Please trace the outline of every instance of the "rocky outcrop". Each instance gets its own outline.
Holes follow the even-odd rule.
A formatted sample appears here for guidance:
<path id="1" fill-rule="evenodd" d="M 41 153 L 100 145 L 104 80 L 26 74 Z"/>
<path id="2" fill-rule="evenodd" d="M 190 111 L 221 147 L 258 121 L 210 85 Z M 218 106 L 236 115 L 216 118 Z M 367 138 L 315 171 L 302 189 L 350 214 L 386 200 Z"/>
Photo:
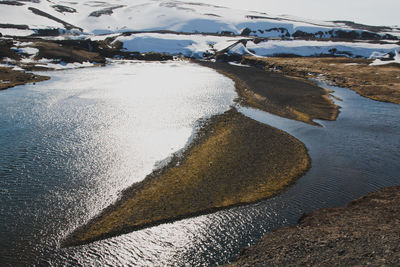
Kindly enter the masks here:
<path id="1" fill-rule="evenodd" d="M 385 188 L 350 203 L 344 207 L 328 208 L 309 213 L 300 218 L 298 225 L 291 227 L 278 229 L 266 235 L 255 246 L 243 249 L 236 261 L 228 266 L 328 266 L 332 265 L 343 266 L 397 266 L 400 258 L 400 186 Z"/>
<path id="2" fill-rule="evenodd" d="M 57 22 L 61 24 L 68 30 L 76 29 L 80 31 L 83 31 L 83 29 L 79 27 L 73 25 L 60 19 L 49 14 L 43 11 L 33 7 L 29 7 L 28 9 L 33 13 L 40 16 L 45 17 L 52 20 Z"/>
<path id="3" fill-rule="evenodd" d="M 53 5 L 50 7 L 54 8 L 57 12 L 64 13 L 75 13 L 78 11 L 74 8 L 62 5 Z"/>
<path id="4" fill-rule="evenodd" d="M 30 73 L 26 73 L 22 71 L 17 71 L 10 68 L 6 68 L 0 67 L 0 90 L 2 90 L 10 88 L 18 85 L 22 85 L 28 83 L 33 83 L 47 80 L 51 77 L 37 75 L 35 74 Z"/>
<path id="5" fill-rule="evenodd" d="M 97 11 L 92 12 L 92 13 L 88 15 L 94 17 L 99 17 L 103 15 L 109 15 L 113 14 L 113 10 L 116 9 L 124 7 L 124 5 L 119 5 L 117 6 L 111 7 L 102 9 Z"/>

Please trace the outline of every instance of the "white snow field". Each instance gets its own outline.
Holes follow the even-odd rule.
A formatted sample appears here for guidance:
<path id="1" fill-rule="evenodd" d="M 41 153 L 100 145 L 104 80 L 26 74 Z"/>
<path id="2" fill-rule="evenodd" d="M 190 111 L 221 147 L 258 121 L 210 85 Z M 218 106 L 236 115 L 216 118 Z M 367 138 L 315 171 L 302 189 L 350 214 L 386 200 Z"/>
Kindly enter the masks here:
<path id="1" fill-rule="evenodd" d="M 231 54 L 248 54 L 260 56 L 271 56 L 286 55 L 309 56 L 331 55 L 369 58 L 374 55 L 384 55 L 400 50 L 399 44 L 385 44 L 361 42 L 344 42 L 322 41 L 294 40 L 267 40 L 256 44 L 252 41 L 248 41 L 245 45 L 239 42 L 237 37 L 225 37 L 194 35 L 161 34 L 155 33 L 141 33 L 116 38 L 116 41 L 121 41 L 123 44 L 123 49 L 127 51 L 144 53 L 149 52 L 157 52 L 175 55 L 182 55 L 190 57 L 201 58 L 204 53 L 209 53 L 214 50 L 219 51 L 231 46 L 232 47 L 226 51 Z"/>
<path id="2" fill-rule="evenodd" d="M 329 22 L 309 20 L 288 16 L 276 16 L 261 12 L 240 10 L 200 3 L 169 0 L 137 0 L 133 1 L 125 0 L 101 1 L 69 1 L 55 0 L 51 1 L 41 0 L 14 0 L 8 1 L 0 0 L 0 24 L 26 25 L 31 29 L 56 28 L 65 29 L 80 29 L 87 34 L 100 34 L 116 32 L 137 31 L 149 31 L 164 30 L 186 32 L 193 32 L 216 33 L 228 31 L 238 35 L 246 28 L 253 30 L 257 36 L 269 37 L 282 35 L 281 29 L 285 29 L 285 33 L 292 34 L 297 31 L 303 31 L 313 33 L 321 31 L 338 30 L 361 30 L 365 28 L 340 22 Z M 373 31 L 383 35 L 387 33 L 400 37 L 400 32 L 399 28 L 383 27 L 374 27 Z M 15 1 L 18 5 L 4 4 Z M 329 33 L 324 35 L 329 38 Z"/>
<path id="3" fill-rule="evenodd" d="M 200 58 L 209 53 L 223 50 L 230 53 L 245 54 L 252 54 L 260 56 L 269 56 L 285 54 L 304 56 L 317 56 L 322 54 L 341 55 L 353 57 L 369 57 L 378 54 L 395 53 L 400 50 L 400 29 L 396 27 L 368 26 L 344 21 L 333 22 L 309 20 L 286 15 L 276 16 L 261 12 L 241 10 L 197 2 L 188 2 L 169 0 L 115 0 L 107 1 L 17 0 L 0 0 L 0 33 L 5 36 L 25 36 L 33 34 L 41 34 L 46 30 L 51 30 L 60 36 L 44 38 L 89 38 L 93 40 L 100 40 L 110 36 L 123 43 L 123 50 L 134 52 L 156 52 Z M 272 39 L 259 42 L 249 40 L 256 37 Z M 245 43 L 234 43 L 243 38 L 251 38 Z M 370 38 L 381 41 L 370 43 Z M 335 38 L 335 42 L 330 41 Z"/>

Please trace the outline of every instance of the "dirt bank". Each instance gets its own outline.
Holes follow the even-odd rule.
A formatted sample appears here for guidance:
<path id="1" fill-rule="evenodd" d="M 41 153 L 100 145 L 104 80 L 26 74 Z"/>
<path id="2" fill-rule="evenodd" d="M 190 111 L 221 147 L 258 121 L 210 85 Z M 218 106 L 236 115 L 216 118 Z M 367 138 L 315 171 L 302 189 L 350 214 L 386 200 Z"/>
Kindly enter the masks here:
<path id="1" fill-rule="evenodd" d="M 304 215 L 296 226 L 278 229 L 266 235 L 254 246 L 243 250 L 237 260 L 228 266 L 339 266 L 397 266 L 400 258 L 400 186 L 383 189 L 357 200 L 353 201 L 344 207 L 321 209 Z"/>
<path id="2" fill-rule="evenodd" d="M 241 104 L 258 108 L 276 115 L 309 123 L 314 124 L 313 119 L 335 120 L 339 112 L 339 108 L 329 97 L 329 92 L 326 90 L 317 86 L 313 83 L 308 81 L 286 77 L 281 74 L 267 71 L 253 67 L 246 67 L 234 65 L 226 63 L 215 63 L 207 61 L 202 61 L 198 64 L 216 69 L 219 72 L 229 77 L 235 81 L 237 90 L 241 98 Z"/>
<path id="3" fill-rule="evenodd" d="M 65 246 L 84 244 L 96 240 L 118 235 L 142 228 L 196 215 L 207 213 L 235 205 L 254 202 L 276 194 L 284 189 L 307 171 L 310 165 L 310 161 L 305 146 L 299 141 L 287 133 L 255 121 L 244 116 L 233 109 L 223 114 L 212 117 L 200 131 L 197 137 L 182 155 L 174 157 L 170 164 L 159 171 L 154 172 L 141 182 L 124 191 L 120 200 L 106 209 L 97 217 L 71 234 L 64 243 Z"/>
<path id="4" fill-rule="evenodd" d="M 27 83 L 31 83 L 38 82 L 50 79 L 50 77 L 37 75 L 36 74 L 28 73 L 21 71 L 12 70 L 11 68 L 1 67 L 0 68 L 0 90 L 2 90 L 13 87 L 18 85 L 22 85 Z"/>
<path id="5" fill-rule="evenodd" d="M 266 70 L 272 70 L 289 76 L 305 78 L 307 79 L 312 78 L 321 77 L 341 87 L 346 87 L 355 91 L 361 95 L 377 101 L 390 102 L 400 104 L 400 64 L 391 64 L 379 66 L 373 66 L 369 65 L 374 60 L 357 58 L 331 57 L 307 57 L 257 58 L 249 56 L 244 56 L 241 63 L 257 66 Z"/>

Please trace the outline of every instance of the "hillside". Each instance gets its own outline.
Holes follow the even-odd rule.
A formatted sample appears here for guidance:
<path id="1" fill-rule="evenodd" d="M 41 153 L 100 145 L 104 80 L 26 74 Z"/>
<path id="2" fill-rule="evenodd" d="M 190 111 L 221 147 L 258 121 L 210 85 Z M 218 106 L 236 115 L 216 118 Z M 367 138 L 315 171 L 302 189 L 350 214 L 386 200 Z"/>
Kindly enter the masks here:
<path id="1" fill-rule="evenodd" d="M 233 55 L 247 54 L 261 56 L 336 56 L 385 58 L 394 59 L 395 51 L 399 50 L 400 29 L 392 27 L 364 25 L 348 21 L 314 21 L 288 16 L 277 16 L 261 12 L 237 10 L 213 5 L 176 1 L 137 1 L 133 4 L 128 1 L 84 1 L 80 2 L 29 0 L 2 0 L 0 4 L 0 32 L 4 37 L 27 36 L 55 40 L 87 40 L 95 42 L 105 41 L 107 47 L 116 47 L 122 52 L 148 53 L 150 52 L 165 53 L 170 55 L 199 58 L 207 58 L 218 53 Z M 15 43 L 15 49 L 20 49 L 21 44 Z M 30 47 L 25 42 L 23 47 Z M 89 45 L 88 50 L 92 49 Z"/>

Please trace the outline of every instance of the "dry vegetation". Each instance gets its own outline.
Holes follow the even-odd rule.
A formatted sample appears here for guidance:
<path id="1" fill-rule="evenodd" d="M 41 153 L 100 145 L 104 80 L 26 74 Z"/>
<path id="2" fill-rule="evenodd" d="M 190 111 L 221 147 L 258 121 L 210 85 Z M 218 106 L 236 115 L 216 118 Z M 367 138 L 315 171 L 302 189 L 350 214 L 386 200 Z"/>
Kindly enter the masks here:
<path id="1" fill-rule="evenodd" d="M 257 58 L 246 56 L 242 58 L 242 63 L 259 66 L 267 70 L 274 70 L 286 75 L 304 78 L 323 77 L 327 80 L 332 82 L 341 87 L 347 87 L 355 91 L 361 95 L 369 98 L 375 100 L 400 104 L 400 64 L 391 64 L 379 66 L 370 66 L 373 60 L 356 58 L 329 57 L 325 58 L 315 57 L 267 58 Z"/>
<path id="2" fill-rule="evenodd" d="M 213 68 L 234 80 L 236 84 L 237 91 L 241 98 L 241 104 L 253 107 L 284 117 L 297 120 L 316 125 L 312 120 L 314 119 L 335 120 L 338 115 L 339 109 L 329 97 L 329 92 L 317 86 L 311 82 L 298 79 L 285 77 L 279 73 L 275 73 L 252 67 L 244 67 L 223 63 L 200 62 L 202 65 Z"/>
<path id="3" fill-rule="evenodd" d="M 306 172 L 309 167 L 310 161 L 305 147 L 301 142 L 284 132 L 266 125 L 257 122 L 242 115 L 235 110 L 231 110 L 222 115 L 215 116 L 200 132 L 196 139 L 181 157 L 173 159 L 171 163 L 160 171 L 151 174 L 142 182 L 134 185 L 123 193 L 123 198 L 107 209 L 98 217 L 91 221 L 85 226 L 77 230 L 68 237 L 64 244 L 68 246 L 81 244 L 128 232 L 145 227 L 186 217 L 209 212 L 222 208 L 240 204 L 253 202 L 273 195 L 282 190 Z"/>
<path id="4" fill-rule="evenodd" d="M 35 41 L 32 46 L 39 49 L 39 53 L 35 57 L 35 59 L 40 59 L 44 58 L 51 59 L 55 59 L 70 63 L 78 62 L 81 63 L 86 61 L 93 62 L 104 63 L 105 59 L 97 53 L 88 51 L 87 47 L 80 47 L 76 45 L 79 42 L 75 42 L 76 44 L 61 44 L 55 43 L 48 41 Z"/>
<path id="5" fill-rule="evenodd" d="M 9 68 L 0 67 L 0 90 L 2 90 L 13 87 L 19 85 L 47 80 L 50 78 L 46 76 L 42 76 L 29 73 L 26 73 L 22 71 L 16 71 Z"/>

